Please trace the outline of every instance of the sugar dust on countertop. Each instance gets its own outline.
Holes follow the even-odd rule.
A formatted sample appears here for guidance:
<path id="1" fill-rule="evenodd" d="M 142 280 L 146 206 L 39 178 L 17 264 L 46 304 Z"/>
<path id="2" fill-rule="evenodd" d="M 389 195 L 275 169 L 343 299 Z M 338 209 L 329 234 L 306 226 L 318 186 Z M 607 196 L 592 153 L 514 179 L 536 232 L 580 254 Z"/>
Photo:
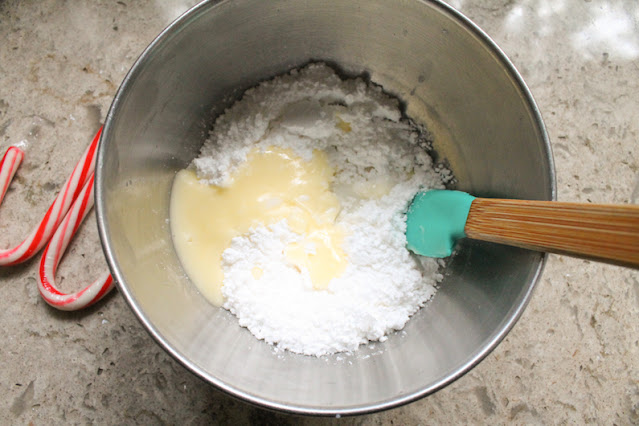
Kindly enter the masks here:
<path id="1" fill-rule="evenodd" d="M 390 332 L 398 330 L 434 295 L 437 282 L 441 280 L 437 260 L 412 256 L 406 248 L 404 209 L 419 190 L 442 187 L 447 172 L 435 171 L 421 132 L 401 116 L 398 100 L 384 93 L 380 87 L 357 79 L 341 80 L 331 68 L 323 64 L 312 64 L 262 83 L 244 93 L 243 97 L 218 118 L 197 160 L 176 176 L 172 194 L 170 219 L 174 243 L 187 274 L 206 298 L 236 315 L 240 325 L 248 328 L 257 338 L 294 352 L 315 356 L 351 350 L 368 341 L 383 341 Z"/>

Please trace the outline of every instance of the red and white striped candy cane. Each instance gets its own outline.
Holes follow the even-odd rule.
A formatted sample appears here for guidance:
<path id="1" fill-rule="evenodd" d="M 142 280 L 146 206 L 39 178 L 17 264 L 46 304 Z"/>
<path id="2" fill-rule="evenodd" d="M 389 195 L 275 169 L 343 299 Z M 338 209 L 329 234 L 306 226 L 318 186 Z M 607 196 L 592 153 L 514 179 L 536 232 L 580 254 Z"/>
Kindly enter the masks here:
<path id="1" fill-rule="evenodd" d="M 1 203 L 8 188 L 11 181 L 12 180 L 24 157 L 24 152 L 16 146 L 10 146 L 0 162 L 0 203 Z"/>
<path id="2" fill-rule="evenodd" d="M 77 310 L 91 305 L 99 300 L 113 288 L 114 282 L 109 272 L 104 272 L 97 280 L 78 292 L 67 294 L 60 291 L 55 285 L 55 274 L 61 258 L 69 243 L 84 219 L 94 204 L 94 178 L 93 172 L 60 226 L 58 227 L 51 240 L 45 249 L 40 263 L 39 286 L 40 294 L 49 305 L 62 310 Z"/>
<path id="3" fill-rule="evenodd" d="M 60 192 L 51 205 L 41 221 L 22 242 L 13 248 L 5 249 L 0 249 L 0 266 L 14 265 L 26 261 L 35 255 L 49 240 L 63 219 L 66 213 L 79 194 L 83 186 L 92 174 L 95 168 L 96 152 L 101 132 L 100 129 L 76 166 Z M 3 158 L 0 168 L 0 188 L 4 188 L 3 195 L 24 156 L 23 152 L 16 147 L 10 147 Z M 4 172 L 5 166 L 8 172 Z"/>
<path id="4" fill-rule="evenodd" d="M 71 294 L 64 294 L 55 287 L 55 272 L 62 256 L 71 239 L 94 203 L 93 192 L 94 173 L 97 149 L 102 129 L 100 129 L 76 166 L 60 192 L 37 227 L 33 229 L 27 238 L 15 247 L 10 249 L 0 250 L 0 266 L 17 264 L 26 261 L 41 249 L 51 239 L 44 252 L 40 265 L 39 289 L 42 296 L 50 305 L 62 310 L 74 310 L 81 309 L 98 301 L 115 286 L 111 275 L 106 271 L 97 280 L 82 290 Z M 0 203 L 24 155 L 23 151 L 16 147 L 9 147 L 0 164 Z"/>

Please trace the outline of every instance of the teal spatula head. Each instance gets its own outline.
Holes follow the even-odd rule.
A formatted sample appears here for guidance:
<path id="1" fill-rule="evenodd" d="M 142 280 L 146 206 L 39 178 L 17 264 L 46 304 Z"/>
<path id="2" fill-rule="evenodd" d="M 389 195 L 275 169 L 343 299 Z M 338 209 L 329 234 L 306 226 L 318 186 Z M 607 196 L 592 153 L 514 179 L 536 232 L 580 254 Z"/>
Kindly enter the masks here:
<path id="1" fill-rule="evenodd" d="M 407 211 L 407 227 L 406 232 L 407 248 L 417 254 L 430 257 L 439 258 L 450 256 L 458 239 L 466 236 L 464 229 L 472 201 L 476 198 L 464 192 L 448 190 L 431 190 L 418 193 L 413 200 Z"/>

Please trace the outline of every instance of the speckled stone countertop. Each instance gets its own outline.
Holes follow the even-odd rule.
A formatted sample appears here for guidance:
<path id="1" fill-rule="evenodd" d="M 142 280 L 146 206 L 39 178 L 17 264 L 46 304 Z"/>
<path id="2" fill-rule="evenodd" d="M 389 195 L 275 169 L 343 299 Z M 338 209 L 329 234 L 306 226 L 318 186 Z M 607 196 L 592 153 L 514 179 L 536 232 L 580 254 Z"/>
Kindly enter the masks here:
<path id="1" fill-rule="evenodd" d="M 637 271 L 552 255 L 527 310 L 504 342 L 475 369 L 447 388 L 423 400 L 386 412 L 344 419 L 304 418 L 269 412 L 234 400 L 199 380 L 171 358 L 149 337 L 117 291 L 86 312 L 62 313 L 47 306 L 40 298 L 36 286 L 38 260 L 0 270 L 0 424 L 212 424 L 420 424 L 505 423 L 639 424 L 639 275 Z M 171 21 L 196 2 L 192 0 L 98 1 L 43 0 L 36 2 L 2 0 L 0 6 L 0 151 L 22 140 L 28 144 L 28 155 L 0 210 L 0 248 L 18 242 L 41 217 L 106 114 L 117 87 L 141 51 Z M 451 0 L 451 4 L 472 19 L 499 44 L 523 75 L 542 111 L 554 151 L 560 201 L 634 203 L 639 202 L 639 3 L 635 0 Z M 60 285 L 69 290 L 95 277 L 105 267 L 93 215 L 80 230 L 57 274 Z"/>

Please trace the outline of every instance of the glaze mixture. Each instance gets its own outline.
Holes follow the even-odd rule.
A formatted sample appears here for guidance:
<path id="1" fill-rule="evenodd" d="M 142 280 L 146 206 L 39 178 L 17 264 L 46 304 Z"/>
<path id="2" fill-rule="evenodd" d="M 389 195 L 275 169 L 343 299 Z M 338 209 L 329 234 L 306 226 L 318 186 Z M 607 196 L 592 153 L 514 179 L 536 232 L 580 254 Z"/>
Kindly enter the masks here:
<path id="1" fill-rule="evenodd" d="M 408 320 L 433 294 L 440 277 L 437 260 L 412 256 L 406 248 L 404 210 L 419 189 L 441 188 L 449 172 L 435 169 L 427 152 L 428 144 L 414 126 L 402 118 L 397 100 L 383 93 L 381 88 L 358 79 L 341 80 L 326 64 L 312 64 L 249 89 L 240 100 L 218 118 L 200 156 L 176 176 L 172 194 L 170 218 L 174 244 L 186 272 L 202 293 L 214 304 L 229 309 L 257 338 L 294 352 L 317 356 L 342 351 L 352 351 L 365 341 L 385 340 L 388 333 L 402 328 Z"/>

